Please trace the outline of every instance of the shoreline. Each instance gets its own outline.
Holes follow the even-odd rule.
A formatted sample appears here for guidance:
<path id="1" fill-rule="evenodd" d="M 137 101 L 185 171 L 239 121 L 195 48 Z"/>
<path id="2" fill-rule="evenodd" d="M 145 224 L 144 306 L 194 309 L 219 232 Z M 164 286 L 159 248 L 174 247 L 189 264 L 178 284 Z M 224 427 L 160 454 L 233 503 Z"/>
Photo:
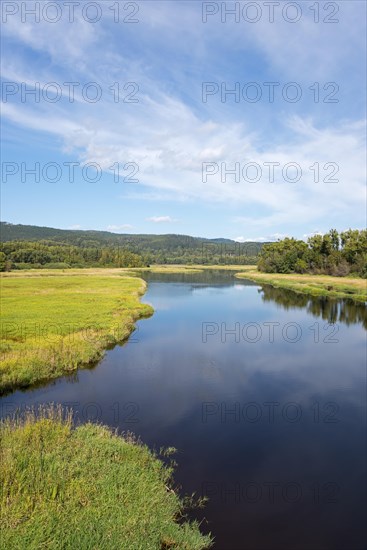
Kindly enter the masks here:
<path id="1" fill-rule="evenodd" d="M 367 302 L 367 280 L 361 278 L 341 277 L 336 277 L 325 275 L 291 274 L 274 274 L 258 272 L 252 269 L 249 269 L 235 274 L 235 278 L 246 279 L 263 284 L 268 284 L 274 287 L 292 291 L 315 297 L 327 297 L 331 299 L 349 299 L 359 304 L 363 304 Z"/>

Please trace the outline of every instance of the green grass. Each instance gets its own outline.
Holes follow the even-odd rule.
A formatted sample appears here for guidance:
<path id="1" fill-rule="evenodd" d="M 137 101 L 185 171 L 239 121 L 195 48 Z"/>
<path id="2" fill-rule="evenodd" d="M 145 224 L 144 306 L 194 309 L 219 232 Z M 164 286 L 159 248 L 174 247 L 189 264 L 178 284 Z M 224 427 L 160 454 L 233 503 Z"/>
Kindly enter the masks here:
<path id="1" fill-rule="evenodd" d="M 361 302 L 363 303 L 367 301 L 367 280 L 357 277 L 336 277 L 324 275 L 292 274 L 272 274 L 259 272 L 247 265 L 247 270 L 236 274 L 236 277 L 249 279 L 261 283 L 269 284 L 275 287 L 289 289 L 297 292 L 314 296 L 326 296 L 332 298 L 349 298 L 356 302 Z"/>
<path id="2" fill-rule="evenodd" d="M 135 277 L 121 276 L 121 270 L 106 270 L 105 273 L 66 273 L 53 275 L 33 273 L 1 277 L 2 311 L 2 335 L 0 373 L 0 392 L 4 392 L 38 383 L 70 373 L 80 367 L 89 365 L 101 358 L 106 348 L 126 339 L 134 329 L 134 323 L 138 318 L 151 315 L 153 311 L 152 307 L 141 303 L 139 297 L 145 292 L 146 282 Z"/>
<path id="3" fill-rule="evenodd" d="M 50 407 L 44 409 L 36 415 L 29 411 L 20 419 L 7 419 L 1 423 L 1 467 L 0 471 L 1 527 L 2 548 L 17 550 L 61 549 L 116 550 L 198 550 L 211 547 L 210 537 L 201 534 L 197 523 L 187 521 L 184 515 L 184 504 L 172 488 L 172 468 L 166 466 L 144 446 L 131 438 L 118 436 L 104 426 L 89 424 L 73 428 L 71 417 L 64 414 L 60 408 Z"/>

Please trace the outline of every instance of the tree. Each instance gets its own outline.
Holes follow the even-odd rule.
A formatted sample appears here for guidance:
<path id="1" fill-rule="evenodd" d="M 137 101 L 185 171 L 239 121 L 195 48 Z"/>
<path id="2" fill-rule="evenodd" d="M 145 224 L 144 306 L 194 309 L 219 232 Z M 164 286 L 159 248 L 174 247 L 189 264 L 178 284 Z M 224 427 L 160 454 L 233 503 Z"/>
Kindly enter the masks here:
<path id="1" fill-rule="evenodd" d="M 6 261 L 6 256 L 4 252 L 0 252 L 0 272 L 4 272 L 5 271 Z"/>
<path id="2" fill-rule="evenodd" d="M 333 228 L 326 235 L 315 235 L 309 238 L 307 242 L 286 238 L 278 242 L 264 245 L 259 255 L 258 270 L 271 273 L 288 273 L 292 272 L 305 273 L 325 273 L 337 276 L 344 276 L 352 272 L 367 278 L 367 230 L 349 230 L 340 234 Z"/>

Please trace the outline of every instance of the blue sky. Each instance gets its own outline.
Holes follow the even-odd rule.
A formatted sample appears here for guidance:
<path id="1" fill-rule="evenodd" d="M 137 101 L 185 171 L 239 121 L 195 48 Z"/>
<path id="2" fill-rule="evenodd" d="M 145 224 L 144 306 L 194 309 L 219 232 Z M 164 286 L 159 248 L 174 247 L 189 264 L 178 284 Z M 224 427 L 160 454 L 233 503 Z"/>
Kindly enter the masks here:
<path id="1" fill-rule="evenodd" d="M 319 22 L 315 22 L 314 2 L 296 2 L 297 10 L 282 0 L 274 6 L 274 22 L 269 21 L 268 9 L 262 1 L 245 13 L 248 19 L 260 19 L 251 23 L 243 15 L 247 2 L 152 1 L 120 2 L 119 22 L 114 21 L 113 1 L 103 0 L 83 14 L 84 1 L 75 6 L 73 19 L 63 3 L 40 14 L 39 23 L 21 7 L 22 2 L 3 2 L 2 73 L 2 221 L 67 228 L 96 229 L 127 233 L 172 233 L 262 241 L 288 235 L 302 238 L 315 232 L 366 226 L 365 153 L 365 14 L 365 1 L 319 2 Z M 222 5 L 240 8 L 239 21 L 222 11 Z M 31 94 L 21 95 L 27 89 L 40 89 L 39 101 Z M 26 172 L 39 164 L 39 178 Z M 269 101 L 269 83 L 274 83 L 274 101 Z M 239 95 L 225 95 L 225 91 L 237 88 Z M 213 93 L 202 99 L 209 82 Z M 203 13 L 216 12 L 203 23 Z M 95 23 L 88 22 L 96 13 L 101 19 Z M 73 97 L 69 91 L 71 82 L 76 83 Z M 137 173 L 131 182 L 127 176 L 138 168 Z M 69 163 L 75 163 L 73 179 Z M 274 179 L 270 177 L 270 166 L 274 166 Z M 35 2 L 27 2 L 27 8 L 34 8 Z M 95 93 L 102 97 L 91 103 Z"/>

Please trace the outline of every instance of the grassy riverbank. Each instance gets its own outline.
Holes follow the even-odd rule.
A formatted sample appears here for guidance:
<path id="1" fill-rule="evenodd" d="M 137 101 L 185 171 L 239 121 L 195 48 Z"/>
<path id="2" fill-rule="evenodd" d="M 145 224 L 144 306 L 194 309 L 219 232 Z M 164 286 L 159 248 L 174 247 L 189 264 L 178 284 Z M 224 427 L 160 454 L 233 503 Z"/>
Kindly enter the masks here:
<path id="1" fill-rule="evenodd" d="M 29 412 L 21 421 L 5 420 L 1 425 L 1 463 L 0 476 L 1 522 L 2 544 L 4 548 L 19 550 L 25 548 L 55 550 L 59 548 L 151 550 L 173 549 L 188 550 L 201 550 L 210 546 L 210 538 L 201 535 L 197 523 L 177 522 L 183 515 L 183 503 L 172 488 L 171 469 L 166 466 L 144 446 L 131 439 L 117 436 L 105 427 L 89 424 L 73 428 L 70 416 L 63 415 L 61 409 L 47 408 L 37 417 Z"/>
<path id="2" fill-rule="evenodd" d="M 68 374 L 83 366 L 88 366 L 100 360 L 106 348 L 126 339 L 134 329 L 134 322 L 141 317 L 152 315 L 153 309 L 148 305 L 140 303 L 139 298 L 145 291 L 146 283 L 137 277 L 139 272 L 166 273 L 198 273 L 213 266 L 157 265 L 137 270 L 126 268 L 42 269 L 22 270 L 2 273 L 0 278 L 2 319 L 1 332 L 0 393 L 26 387 Z M 239 270 L 240 266 L 220 266 L 221 269 Z"/>
<path id="3" fill-rule="evenodd" d="M 327 296 L 333 298 L 350 298 L 357 302 L 367 302 L 367 280 L 359 278 L 292 274 L 270 274 L 258 272 L 255 266 L 156 265 L 140 270 L 113 268 L 96 268 L 84 269 L 15 271 L 1 274 L 2 308 L 0 382 L 0 393 L 42 382 L 70 373 L 81 367 L 90 365 L 101 358 L 106 348 L 126 339 L 134 328 L 136 319 L 153 314 L 151 306 L 141 303 L 139 298 L 145 291 L 146 283 L 134 275 L 141 271 L 155 273 L 198 273 L 207 270 L 221 270 L 232 271 L 239 277 L 315 296 Z"/>
<path id="4" fill-rule="evenodd" d="M 367 302 L 367 280 L 359 277 L 337 277 L 324 275 L 294 274 L 274 274 L 259 272 L 255 265 L 201 265 L 183 266 L 159 265 L 145 268 L 141 271 L 149 271 L 153 273 L 176 273 L 203 272 L 207 270 L 222 270 L 235 272 L 236 278 L 245 278 L 257 282 L 266 284 L 314 296 L 326 296 L 332 298 L 349 298 L 357 302 Z"/>
<path id="5" fill-rule="evenodd" d="M 100 359 L 105 349 L 109 346 L 125 340 L 134 329 L 134 322 L 141 317 L 152 315 L 153 310 L 151 306 L 141 303 L 139 298 L 145 291 L 147 283 L 135 277 L 122 276 L 121 270 L 73 270 L 62 272 L 56 270 L 51 273 L 31 270 L 26 272 L 5 274 L 1 277 L 2 311 L 2 335 L 0 373 L 0 391 L 3 392 L 61 376 Z"/>
<path id="6" fill-rule="evenodd" d="M 14 270 L 10 272 L 5 272 L 1 273 L 1 277 L 6 278 L 41 277 L 48 276 L 55 276 L 96 275 L 115 276 L 128 275 L 131 273 L 145 272 L 164 273 L 169 273 L 196 272 L 201 271 L 205 268 L 213 268 L 213 266 L 169 265 L 166 264 L 162 265 L 156 265 L 148 267 L 126 268 L 117 268 L 113 267 L 109 268 L 79 268 L 57 269 L 40 269 Z M 237 270 L 242 266 L 236 266 Z M 222 267 L 226 269 L 227 265 Z"/>
<path id="7" fill-rule="evenodd" d="M 251 266 L 245 266 L 245 270 L 241 270 L 241 273 L 236 273 L 236 277 L 249 279 L 260 283 L 269 284 L 275 287 L 289 289 L 298 292 L 314 296 L 326 296 L 332 298 L 349 298 L 362 303 L 367 301 L 367 280 L 356 277 L 336 277 L 324 275 L 292 274 L 277 274 L 263 273 L 258 271 Z"/>

